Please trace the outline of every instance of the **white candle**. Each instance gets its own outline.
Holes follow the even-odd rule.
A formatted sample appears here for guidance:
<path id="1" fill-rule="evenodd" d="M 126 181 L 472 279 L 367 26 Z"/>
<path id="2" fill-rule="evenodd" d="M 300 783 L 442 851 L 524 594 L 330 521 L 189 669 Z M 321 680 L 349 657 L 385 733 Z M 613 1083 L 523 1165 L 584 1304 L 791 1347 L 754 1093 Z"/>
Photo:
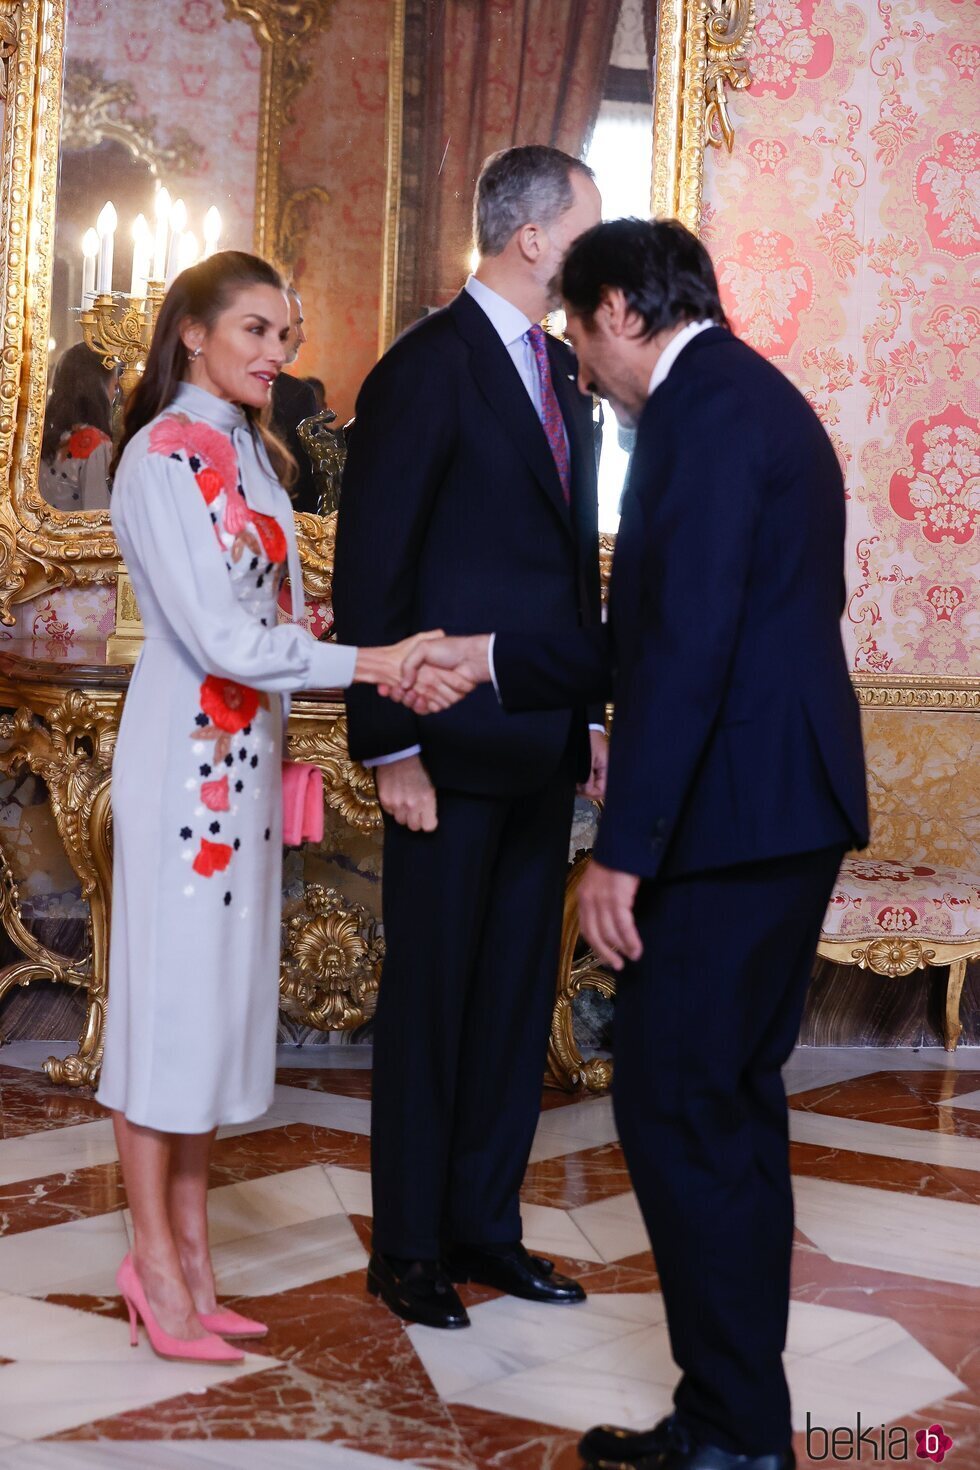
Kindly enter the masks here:
<path id="1" fill-rule="evenodd" d="M 203 227 L 204 241 L 204 257 L 207 258 L 215 252 L 222 227 L 221 215 L 215 206 L 211 206 L 206 214 Z"/>
<path id="2" fill-rule="evenodd" d="M 139 301 L 145 298 L 147 281 L 153 247 L 153 237 L 145 217 L 141 212 L 134 221 L 133 232 L 134 244 L 131 288 L 130 295 Z"/>
<path id="3" fill-rule="evenodd" d="M 180 238 L 180 243 L 178 251 L 178 271 L 181 271 L 197 263 L 200 255 L 200 248 L 196 237 L 192 231 L 185 231 Z"/>
<path id="4" fill-rule="evenodd" d="M 165 280 L 168 287 L 177 273 L 180 247 L 180 237 L 186 226 L 187 216 L 186 207 L 182 199 L 178 199 L 173 204 L 170 214 L 170 240 L 167 256 Z"/>
<path id="5" fill-rule="evenodd" d="M 157 192 L 155 203 L 155 216 L 156 224 L 152 271 L 152 280 L 159 282 L 164 281 L 168 243 L 170 214 L 172 206 L 170 194 L 166 188 L 162 187 Z"/>
<path id="6" fill-rule="evenodd" d="M 95 295 L 96 259 L 99 253 L 100 244 L 98 234 L 93 228 L 89 228 L 84 234 L 82 242 L 83 264 L 81 305 L 83 310 L 87 309 L 92 303 Z"/>
<path id="7" fill-rule="evenodd" d="M 112 291 L 112 277 L 114 234 L 117 223 L 117 215 L 111 201 L 105 204 L 97 219 L 97 228 L 99 239 L 99 262 L 97 282 L 97 290 L 100 294 Z"/>

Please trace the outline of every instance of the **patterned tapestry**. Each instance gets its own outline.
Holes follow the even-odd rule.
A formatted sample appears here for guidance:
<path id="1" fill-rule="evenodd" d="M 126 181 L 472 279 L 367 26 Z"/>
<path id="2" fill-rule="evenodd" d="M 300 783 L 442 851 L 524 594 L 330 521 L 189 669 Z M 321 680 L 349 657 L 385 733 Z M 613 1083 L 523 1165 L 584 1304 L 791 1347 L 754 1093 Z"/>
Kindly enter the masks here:
<path id="1" fill-rule="evenodd" d="M 976 5 L 966 0 L 926 0 L 856 5 L 844 0 L 757 0 L 758 27 L 750 59 L 754 85 L 732 101 L 737 130 L 734 155 L 714 154 L 707 160 L 703 234 L 716 262 L 725 305 L 736 331 L 788 373 L 819 412 L 840 454 L 849 494 L 848 583 L 845 641 L 852 669 L 865 673 L 960 675 L 980 672 L 980 138 L 977 117 L 980 46 Z"/>

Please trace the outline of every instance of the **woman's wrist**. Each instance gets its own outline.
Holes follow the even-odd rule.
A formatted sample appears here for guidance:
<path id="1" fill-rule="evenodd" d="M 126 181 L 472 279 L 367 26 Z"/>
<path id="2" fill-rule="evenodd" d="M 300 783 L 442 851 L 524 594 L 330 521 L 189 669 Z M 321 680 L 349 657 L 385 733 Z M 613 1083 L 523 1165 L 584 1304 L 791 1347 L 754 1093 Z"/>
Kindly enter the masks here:
<path id="1" fill-rule="evenodd" d="M 395 665 L 390 649 L 383 647 L 358 647 L 356 654 L 353 683 L 375 685 L 382 683 L 396 682 L 400 671 Z"/>

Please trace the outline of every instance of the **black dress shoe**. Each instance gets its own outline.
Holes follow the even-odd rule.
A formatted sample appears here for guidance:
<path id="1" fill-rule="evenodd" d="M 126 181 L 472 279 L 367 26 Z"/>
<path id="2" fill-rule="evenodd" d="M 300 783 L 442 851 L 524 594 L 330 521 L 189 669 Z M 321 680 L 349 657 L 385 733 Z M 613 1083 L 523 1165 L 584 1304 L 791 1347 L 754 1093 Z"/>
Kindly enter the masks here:
<path id="1" fill-rule="evenodd" d="M 437 1328 L 453 1329 L 470 1326 L 470 1320 L 451 1281 L 439 1261 L 402 1261 L 373 1252 L 369 1262 L 367 1276 L 367 1288 L 371 1294 L 382 1299 L 395 1314 L 405 1320 Z"/>
<path id="2" fill-rule="evenodd" d="M 670 1416 L 648 1431 L 636 1432 L 604 1425 L 589 1430 L 579 1443 L 579 1452 L 585 1464 L 598 1470 L 795 1470 L 796 1460 L 792 1449 L 759 1456 L 740 1455 L 695 1440 L 675 1416 Z"/>
<path id="3" fill-rule="evenodd" d="M 579 1442 L 578 1453 L 587 1465 L 627 1470 L 644 1462 L 656 1463 L 657 1457 L 672 1447 L 686 1449 L 692 1447 L 689 1437 L 672 1414 L 649 1430 L 637 1432 L 609 1425 L 600 1425 L 589 1430 Z"/>
<path id="4" fill-rule="evenodd" d="M 498 1247 L 458 1246 L 447 1253 L 447 1266 L 452 1280 L 459 1282 L 471 1281 L 494 1288 L 521 1299 L 557 1304 L 580 1303 L 586 1299 L 586 1293 L 576 1281 L 555 1271 L 552 1261 L 529 1254 L 521 1243 L 512 1246 Z"/>

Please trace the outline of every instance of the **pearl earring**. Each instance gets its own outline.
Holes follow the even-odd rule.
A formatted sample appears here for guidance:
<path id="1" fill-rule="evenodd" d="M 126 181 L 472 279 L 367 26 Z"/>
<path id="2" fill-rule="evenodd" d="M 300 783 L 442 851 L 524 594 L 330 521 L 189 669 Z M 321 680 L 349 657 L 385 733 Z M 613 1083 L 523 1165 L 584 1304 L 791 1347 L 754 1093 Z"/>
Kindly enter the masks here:
<path id="1" fill-rule="evenodd" d="M 198 346 L 188 353 L 188 361 L 191 362 L 195 361 L 201 354 L 202 349 Z"/>

